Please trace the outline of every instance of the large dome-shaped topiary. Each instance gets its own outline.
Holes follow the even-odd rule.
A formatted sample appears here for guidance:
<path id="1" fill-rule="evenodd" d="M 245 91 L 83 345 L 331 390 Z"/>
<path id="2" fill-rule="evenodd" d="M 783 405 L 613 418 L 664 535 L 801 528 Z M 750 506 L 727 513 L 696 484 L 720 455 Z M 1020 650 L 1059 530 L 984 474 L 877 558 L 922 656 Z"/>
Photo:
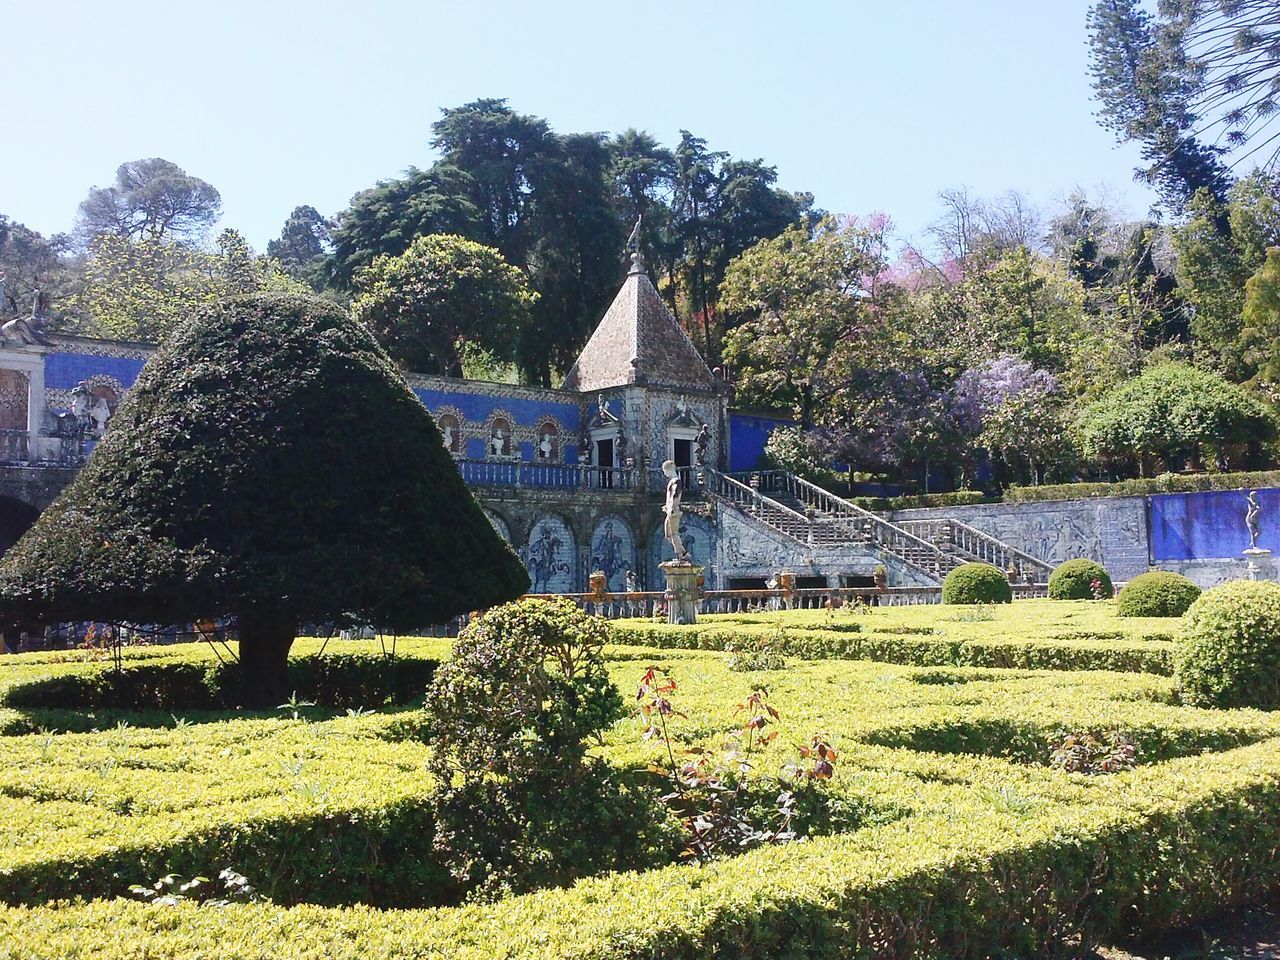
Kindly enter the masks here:
<path id="1" fill-rule="evenodd" d="M 1192 604 L 1184 619 L 1175 660 L 1175 674 L 1185 703 L 1202 706 L 1280 708 L 1280 585 L 1272 582 L 1232 581 L 1206 592 Z"/>
<path id="2" fill-rule="evenodd" d="M 0 563 L 0 609 L 11 618 L 171 623 L 232 614 L 238 618 L 246 703 L 271 706 L 286 694 L 286 656 L 299 622 L 371 622 L 396 631 L 444 621 L 458 614 L 513 599 L 529 587 L 518 557 L 497 536 L 461 479 L 431 418 L 371 334 L 333 303 L 301 295 L 262 294 L 220 302 L 180 325 L 147 364 L 85 468 Z"/>
<path id="3" fill-rule="evenodd" d="M 1101 564 L 1086 558 L 1075 558 L 1064 562 L 1054 569 L 1048 581 L 1048 594 L 1051 599 L 1060 600 L 1086 600 L 1111 598 L 1114 594 L 1113 583 L 1107 571 Z"/>
<path id="4" fill-rule="evenodd" d="M 1116 614 L 1123 617 L 1181 617 L 1201 594 L 1201 589 L 1185 576 L 1169 571 L 1151 571 L 1135 577 L 1122 588 L 1116 599 Z"/>
<path id="5" fill-rule="evenodd" d="M 944 579 L 942 597 L 944 604 L 1008 603 L 1012 602 L 1012 589 L 1006 575 L 990 564 L 974 562 L 961 564 L 950 571 Z"/>

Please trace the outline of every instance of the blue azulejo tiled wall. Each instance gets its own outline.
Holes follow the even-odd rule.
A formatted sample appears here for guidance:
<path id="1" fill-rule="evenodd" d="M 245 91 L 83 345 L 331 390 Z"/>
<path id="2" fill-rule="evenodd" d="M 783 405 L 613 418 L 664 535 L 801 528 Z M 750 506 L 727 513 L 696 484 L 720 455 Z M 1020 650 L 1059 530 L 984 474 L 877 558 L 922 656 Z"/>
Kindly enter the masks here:
<path id="1" fill-rule="evenodd" d="M 64 390 L 73 389 L 83 381 L 99 376 L 111 377 L 127 389 L 132 386 L 145 363 L 143 359 L 56 352 L 45 355 L 45 389 Z"/>
<path id="2" fill-rule="evenodd" d="M 557 460 L 575 464 L 578 460 L 579 405 L 571 399 L 550 391 L 543 397 L 524 387 L 506 394 L 499 383 L 480 385 L 470 382 L 466 389 L 452 390 L 445 387 L 414 386 L 413 390 L 426 407 L 437 417 L 447 411 L 459 417 L 466 457 L 473 459 L 486 458 L 490 423 L 493 417 L 501 415 L 511 419 L 514 430 L 514 451 L 524 460 L 533 460 L 538 428 L 550 418 L 559 428 Z"/>

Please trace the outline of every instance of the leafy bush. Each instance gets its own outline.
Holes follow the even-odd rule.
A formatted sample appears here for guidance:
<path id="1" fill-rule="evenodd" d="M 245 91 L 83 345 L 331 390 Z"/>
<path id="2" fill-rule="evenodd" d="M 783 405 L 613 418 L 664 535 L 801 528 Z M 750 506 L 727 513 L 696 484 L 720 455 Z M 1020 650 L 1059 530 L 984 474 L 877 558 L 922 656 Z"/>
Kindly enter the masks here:
<path id="1" fill-rule="evenodd" d="M 272 904 L 234 906 L 218 911 L 183 903 L 163 911 L 127 900 L 0 909 L 0 939 L 17 960 L 80 955 L 92 943 L 96 960 L 169 959 L 205 955 L 411 960 L 429 943 L 442 960 L 490 956 L 512 945 L 534 945 L 546 960 L 631 957 L 782 956 L 1054 956 L 1090 943 L 1161 933 L 1245 902 L 1280 882 L 1273 835 L 1280 812 L 1280 754 L 1270 741 L 1225 754 L 1179 760 L 1165 775 L 1133 773 L 1123 791 L 1091 791 L 1088 808 L 1046 802 L 1018 780 L 1004 786 L 996 799 L 989 779 L 948 785 L 910 776 L 915 802 L 949 796 L 957 813 L 929 818 L 918 831 L 894 825 L 850 839 L 840 835 L 754 851 L 704 870 L 681 867 L 581 881 L 572 888 L 455 910 L 290 909 Z"/>
<path id="2" fill-rule="evenodd" d="M 1151 571 L 1132 578 L 1118 594 L 1116 605 L 1118 615 L 1124 617 L 1181 617 L 1203 591 L 1185 576 L 1167 571 Z"/>
<path id="3" fill-rule="evenodd" d="M 562 885 L 588 874 L 660 863 L 672 853 L 672 836 L 649 799 L 626 786 L 606 765 L 586 760 L 586 742 L 622 716 L 622 700 L 605 667 L 602 649 L 609 636 L 606 624 L 565 600 L 527 599 L 490 610 L 467 626 L 456 642 L 453 658 L 439 668 L 427 697 L 434 751 L 428 767 L 440 785 L 434 804 L 437 818 L 436 846 L 457 882 L 480 899 L 547 885 Z"/>
<path id="4" fill-rule="evenodd" d="M 1051 574 L 1048 583 L 1048 595 L 1053 600 L 1089 600 L 1111 598 L 1114 594 L 1114 587 L 1108 572 L 1101 564 L 1086 558 L 1073 558 L 1057 566 Z"/>
<path id="5" fill-rule="evenodd" d="M 1280 585 L 1272 582 L 1232 581 L 1206 592 L 1192 604 L 1185 616 L 1174 670 L 1185 702 L 1199 706 L 1280 708 Z"/>
<path id="6" fill-rule="evenodd" d="M 962 490 L 943 493 L 905 495 L 890 497 L 879 497 L 859 496 L 851 498 L 853 503 L 866 509 L 874 511 L 891 511 L 924 508 L 966 506 L 998 501 L 999 497 L 992 497 L 982 491 Z"/>
<path id="7" fill-rule="evenodd" d="M 96 960 L 230 956 L 409 958 L 429 944 L 444 960 L 533 950 L 548 960 L 649 956 L 1053 956 L 1109 936 L 1183 923 L 1275 886 L 1280 876 L 1273 833 L 1280 810 L 1280 713 L 1187 710 L 1172 703 L 1173 683 L 1155 676 L 986 671 L 954 666 L 922 671 L 864 663 L 806 663 L 778 680 L 784 708 L 761 729 L 754 704 L 736 714 L 750 680 L 727 670 L 721 655 L 674 651 L 658 657 L 688 678 L 677 704 L 690 715 L 672 733 L 681 761 L 712 753 L 711 777 L 723 738 L 734 731 L 757 744 L 778 729 L 772 744 L 751 747 L 752 783 L 774 781 L 799 743 L 809 750 L 789 829 L 809 834 L 806 842 L 763 846 L 704 867 L 683 865 L 597 877 L 492 903 L 427 910 L 367 908 L 449 903 L 449 878 L 433 860 L 430 745 L 400 738 L 404 713 L 297 722 L 285 716 L 119 730 L 102 714 L 98 733 L 7 738 L 0 769 L 0 900 L 23 907 L 0 906 L 0 941 L 17 960 L 93 954 Z M 955 624 L 942 608 L 882 608 L 859 615 L 867 631 L 843 638 L 878 644 L 877 623 L 939 623 L 940 636 L 890 636 L 885 641 L 948 644 L 947 652 L 1028 626 L 1113 624 L 1133 638 L 1145 624 L 1113 620 L 1110 609 L 1036 602 L 998 607 L 999 623 Z M 1046 745 L 1057 730 L 1092 730 L 1099 716 L 1131 735 L 1144 763 L 1116 784 L 1090 789 L 1046 767 Z M 186 901 L 162 909 L 112 897 L 136 882 L 172 873 L 191 876 L 230 863 L 274 902 L 211 910 Z M 599 752 L 637 782 L 666 749 L 622 723 L 610 729 Z M 36 655 L 0 658 L 0 687 L 13 675 L 84 669 Z M 780 810 L 778 795 L 761 790 L 741 793 L 740 812 L 767 825 Z M 635 676 L 637 650 L 609 668 L 619 684 Z M 424 657 L 443 656 L 446 642 L 400 641 Z M 780 619 L 820 623 L 823 611 L 791 611 Z M 806 812 L 805 790 L 831 802 Z"/>
<path id="8" fill-rule="evenodd" d="M 1182 456 L 1197 460 L 1208 454 L 1221 454 L 1229 445 L 1256 445 L 1276 437 L 1276 420 L 1270 408 L 1245 390 L 1208 371 L 1174 362 L 1154 366 L 1139 376 L 1121 384 L 1081 411 L 1077 424 L 1086 454 L 1095 457 L 1134 457 L 1140 462 L 1155 457 L 1169 464 Z"/>
<path id="9" fill-rule="evenodd" d="M 786 661 L 779 648 L 786 643 L 786 629 L 779 625 L 763 635 L 749 636 L 738 642 L 725 644 L 726 664 L 730 670 L 737 672 L 748 672 L 785 669 Z"/>
<path id="10" fill-rule="evenodd" d="M 982 563 L 965 563 L 948 572 L 943 584 L 942 595 L 944 604 L 965 604 L 1012 603 L 1012 589 L 1006 576 L 993 565 Z"/>
<path id="11" fill-rule="evenodd" d="M 159 906 L 172 906 L 185 900 L 215 907 L 227 906 L 233 903 L 250 903 L 259 902 L 263 899 L 245 877 L 229 868 L 223 868 L 215 880 L 202 876 L 196 876 L 187 881 L 171 872 L 149 886 L 135 885 L 130 887 L 130 894 L 136 899 Z"/>

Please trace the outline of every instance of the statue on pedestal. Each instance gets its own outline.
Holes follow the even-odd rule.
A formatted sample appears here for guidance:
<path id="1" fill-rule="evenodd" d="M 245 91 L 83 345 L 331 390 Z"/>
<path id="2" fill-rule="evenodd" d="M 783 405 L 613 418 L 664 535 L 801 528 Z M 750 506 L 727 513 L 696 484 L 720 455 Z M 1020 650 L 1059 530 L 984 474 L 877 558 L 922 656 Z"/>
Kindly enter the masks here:
<path id="1" fill-rule="evenodd" d="M 1272 550 L 1258 547 L 1257 542 L 1261 533 L 1260 520 L 1261 507 L 1256 490 L 1249 490 L 1247 497 L 1247 503 L 1245 517 L 1245 524 L 1249 535 L 1250 545 L 1242 552 L 1248 562 L 1248 573 L 1251 580 L 1258 580 L 1262 578 L 1263 571 L 1259 561 L 1266 560 L 1271 556 Z"/>
<path id="2" fill-rule="evenodd" d="M 1260 503 L 1258 499 L 1256 490 L 1250 490 L 1247 497 L 1247 504 L 1245 520 L 1250 539 L 1249 550 L 1254 551 L 1258 550 L 1257 541 L 1260 535 Z"/>
<path id="3" fill-rule="evenodd" d="M 681 500 L 682 494 L 682 485 L 674 460 L 665 460 L 662 465 L 662 470 L 667 479 L 665 504 L 663 510 L 665 516 L 664 525 L 664 536 L 672 545 L 677 562 L 687 563 L 689 559 L 688 553 L 683 543 L 679 530 L 682 514 Z"/>

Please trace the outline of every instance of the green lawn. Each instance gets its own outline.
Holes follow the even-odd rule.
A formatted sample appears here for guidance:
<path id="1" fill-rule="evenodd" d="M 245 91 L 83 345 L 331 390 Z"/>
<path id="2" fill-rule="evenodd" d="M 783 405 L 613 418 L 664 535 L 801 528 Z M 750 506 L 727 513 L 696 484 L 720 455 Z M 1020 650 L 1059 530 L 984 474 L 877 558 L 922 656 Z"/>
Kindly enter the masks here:
<path id="1" fill-rule="evenodd" d="M 1110 604 L 1045 602 L 994 608 L 989 621 L 957 608 L 921 607 L 710 618 L 696 629 L 632 622 L 616 627 L 621 646 L 608 649 L 612 676 L 629 701 L 644 667 L 656 663 L 678 681 L 673 734 L 680 745 L 718 750 L 739 722 L 735 707 L 759 683 L 780 713 L 778 740 L 753 757 L 757 770 L 772 771 L 795 758 L 795 745 L 821 734 L 839 751 L 831 790 L 864 812 L 857 830 L 753 851 L 705 866 L 687 864 L 593 879 L 488 905 L 403 909 L 437 901 L 442 880 L 430 852 L 428 720 L 412 705 L 357 713 L 313 707 L 254 716 L 188 710 L 181 723 L 160 712 L 137 714 L 122 728 L 122 713 L 6 707 L 0 751 L 0 901 L 0 957 L 164 958 L 169 957 L 719 957 L 988 955 L 1003 947 L 1020 956 L 1041 956 L 1083 932 L 1106 938 L 1187 921 L 1276 886 L 1280 814 L 1280 714 L 1180 707 L 1172 678 L 1135 668 L 1152 648 L 1169 649 L 1176 621 L 1118 619 Z M 212 872 L 232 866 L 271 894 L 276 903 L 213 908 L 148 906 L 114 896 L 171 870 Z M 1135 770 L 1096 778 L 1048 767 L 1049 741 L 1063 730 L 1123 729 L 1139 748 Z M 1037 650 L 1046 644 L 1064 656 L 1135 656 L 1126 672 L 964 666 L 965 650 Z M 780 670 L 735 673 L 719 649 L 684 649 L 675 645 L 724 646 L 719 630 L 737 642 L 791 638 L 815 660 L 791 654 Z M 0 659 L 0 697 L 45 677 L 105 669 L 80 657 L 40 654 Z M 638 776 L 664 753 L 630 717 L 610 728 L 597 753 Z M 851 659 L 850 636 L 902 658 L 963 653 L 927 666 Z M 205 647 L 130 650 L 129 662 L 200 662 L 212 656 Z M 444 640 L 401 640 L 399 655 L 430 660 L 448 656 Z M 378 642 L 330 643 L 328 651 L 378 653 Z M 298 653 L 314 653 L 320 642 L 303 640 Z M 44 904 L 80 896 L 88 903 Z"/>

